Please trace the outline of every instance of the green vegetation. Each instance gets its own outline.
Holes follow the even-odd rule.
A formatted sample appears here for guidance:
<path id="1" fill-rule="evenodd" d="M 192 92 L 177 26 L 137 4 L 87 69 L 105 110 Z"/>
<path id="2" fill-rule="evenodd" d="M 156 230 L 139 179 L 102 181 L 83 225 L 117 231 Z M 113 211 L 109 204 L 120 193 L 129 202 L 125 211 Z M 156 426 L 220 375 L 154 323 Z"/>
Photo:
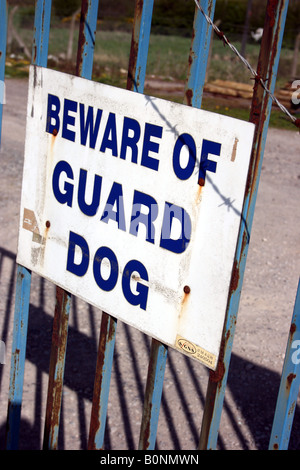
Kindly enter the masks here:
<path id="1" fill-rule="evenodd" d="M 170 10 L 170 0 L 155 0 L 154 7 L 152 29 L 148 54 L 147 75 L 161 77 L 165 80 L 177 80 L 184 81 L 187 73 L 189 51 L 191 42 L 192 26 L 195 7 L 193 0 L 179 0 L 173 3 Z M 102 0 L 99 16 L 95 47 L 93 79 L 116 86 L 125 87 L 130 50 L 134 0 L 120 0 L 117 11 L 110 0 Z M 71 15 L 80 5 L 80 0 L 70 0 L 63 2 L 54 0 L 49 43 L 49 66 L 70 73 L 74 73 L 78 38 L 78 15 L 73 38 L 73 51 L 71 60 L 66 60 L 69 39 Z M 223 44 L 214 34 L 207 78 L 209 82 L 218 79 L 235 81 L 245 83 L 253 83 L 250 73 L 227 46 L 225 48 Z M 240 51 L 241 45 L 241 37 L 245 19 L 247 0 L 218 0 L 214 20 L 221 19 L 220 28 Z M 284 42 L 278 71 L 277 88 L 281 87 L 290 80 L 290 74 L 293 55 L 292 40 L 300 23 L 300 0 L 290 0 L 290 5 Z M 31 4 L 25 7 L 20 6 L 14 17 L 14 25 L 29 51 L 32 47 L 34 8 Z M 21 77 L 27 75 L 30 58 L 17 59 L 22 51 L 19 45 L 13 42 L 7 57 L 6 71 L 7 77 Z M 203 108 L 248 120 L 250 110 L 221 106 L 216 109 L 216 103 L 211 100 L 204 100 Z M 252 0 L 255 13 L 250 19 L 250 30 L 252 31 L 263 25 L 266 0 Z M 245 52 L 247 59 L 255 69 L 260 46 L 249 36 Z M 281 112 L 275 109 L 272 113 L 270 125 L 278 127 L 294 128 Z M 178 99 L 168 95 L 167 99 Z"/>
<path id="2" fill-rule="evenodd" d="M 247 121 L 249 120 L 249 109 L 233 107 L 224 106 L 219 106 L 214 103 L 213 104 L 211 99 L 203 99 L 203 108 L 209 111 L 215 112 L 219 114 L 225 115 L 239 119 Z M 295 131 L 296 127 L 280 110 L 273 109 L 270 118 L 270 127 L 278 128 L 283 129 Z"/>

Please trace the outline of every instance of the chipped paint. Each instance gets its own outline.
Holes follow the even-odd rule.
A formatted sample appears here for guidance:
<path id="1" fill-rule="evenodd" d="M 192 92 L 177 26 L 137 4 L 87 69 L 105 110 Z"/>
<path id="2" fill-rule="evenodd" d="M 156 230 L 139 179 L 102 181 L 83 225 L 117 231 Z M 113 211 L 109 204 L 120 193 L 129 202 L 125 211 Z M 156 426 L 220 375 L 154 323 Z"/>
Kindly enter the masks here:
<path id="1" fill-rule="evenodd" d="M 237 151 L 237 147 L 239 140 L 238 138 L 235 138 L 232 151 L 231 157 L 231 161 L 234 162 L 236 158 Z"/>
<path id="2" fill-rule="evenodd" d="M 24 208 L 23 215 L 23 228 L 38 235 L 40 235 L 40 233 L 38 225 L 34 211 L 33 211 L 30 209 Z"/>

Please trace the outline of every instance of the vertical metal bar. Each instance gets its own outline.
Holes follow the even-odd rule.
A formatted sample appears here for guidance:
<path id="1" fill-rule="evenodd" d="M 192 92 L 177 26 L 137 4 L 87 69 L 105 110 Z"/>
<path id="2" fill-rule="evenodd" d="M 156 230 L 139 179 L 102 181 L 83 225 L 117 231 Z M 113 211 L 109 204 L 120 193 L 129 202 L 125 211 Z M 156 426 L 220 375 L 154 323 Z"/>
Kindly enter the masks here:
<path id="1" fill-rule="evenodd" d="M 200 438 L 199 449 L 216 449 L 217 440 L 231 355 L 234 334 L 243 279 L 245 268 L 259 180 L 269 121 L 272 103 L 270 98 L 262 88 L 258 80 L 255 83 L 250 116 L 250 121 L 256 124 L 256 128 L 244 202 L 236 252 L 235 256 L 223 333 L 220 355 L 216 371 L 210 373 L 208 385 Z M 263 79 L 267 79 L 270 91 L 274 92 L 279 59 L 288 5 L 288 0 L 268 0 L 264 30 L 257 69 L 258 73 Z"/>
<path id="2" fill-rule="evenodd" d="M 117 320 L 103 312 L 102 319 L 99 344 L 94 389 L 90 427 L 89 443 L 88 444 L 89 449 L 100 449 L 103 447 L 109 391 L 116 331 L 117 324 Z M 130 56 L 128 72 L 127 88 L 141 93 L 143 91 L 148 51 L 153 4 L 153 0 L 137 0 L 136 4 Z"/>
<path id="3" fill-rule="evenodd" d="M 93 396 L 88 447 L 90 449 L 101 449 L 103 445 L 106 420 L 109 390 L 116 332 L 117 320 L 103 312 L 102 316 L 97 361 L 95 375 Z M 92 78 L 93 61 L 98 10 L 98 1 L 84 0 L 82 2 L 80 26 L 77 55 L 76 74 L 88 79 Z"/>
<path id="4" fill-rule="evenodd" d="M 37 0 L 35 8 L 35 15 L 34 34 L 32 54 L 32 63 L 43 67 L 47 67 L 48 52 L 49 38 L 50 28 L 51 12 L 52 0 Z"/>
<path id="5" fill-rule="evenodd" d="M 1 144 L 2 117 L 3 111 L 3 107 L 5 96 L 5 69 L 6 53 L 7 31 L 7 4 L 6 0 L 0 0 L 0 146 Z"/>
<path id="6" fill-rule="evenodd" d="M 22 399 L 27 337 L 28 318 L 30 295 L 31 275 L 30 271 L 19 265 L 17 267 L 17 273 L 15 309 L 15 319 L 14 324 L 12 354 L 10 376 L 9 399 L 7 418 L 6 445 L 7 449 L 17 449 L 19 438 L 19 429 Z M 35 31 L 33 46 L 32 63 L 41 66 L 46 66 L 47 62 L 49 33 L 51 12 L 51 0 L 39 0 L 36 2 L 34 32 Z"/>
<path id="7" fill-rule="evenodd" d="M 154 0 L 137 0 L 136 3 L 133 28 L 129 64 L 128 70 L 127 89 L 132 90 L 139 93 L 143 93 L 146 73 L 146 69 L 148 54 L 150 36 L 153 8 Z"/>
<path id="8" fill-rule="evenodd" d="M 14 321 L 13 328 L 13 337 L 11 363 L 10 379 L 8 401 L 8 408 L 6 432 L 6 448 L 9 450 L 14 450 L 18 448 L 19 436 L 19 429 L 21 412 L 23 389 L 26 349 L 28 322 L 28 317 L 30 293 L 31 273 L 25 268 L 18 266 L 17 272 Z"/>
<path id="9" fill-rule="evenodd" d="M 166 362 L 168 350 L 166 346 L 156 340 L 153 339 L 151 345 L 150 357 L 148 371 L 146 391 L 145 395 L 143 416 L 140 433 L 139 446 L 139 450 L 149 449 L 153 450 L 155 446 L 158 423 L 163 384 Z"/>
<path id="10" fill-rule="evenodd" d="M 165 367 L 167 358 L 167 346 L 152 339 L 151 351 L 150 355 L 143 414 L 140 433 L 139 445 L 139 449 L 154 448 L 156 437 L 163 384 Z M 136 1 L 135 13 L 128 72 L 127 88 L 139 93 L 143 93 L 145 80 L 152 18 L 154 0 L 145 0 L 141 1 Z"/>
<path id="11" fill-rule="evenodd" d="M 103 311 L 102 315 L 97 362 L 96 367 L 94 387 L 89 437 L 88 448 L 90 450 L 103 449 L 104 436 L 106 421 L 108 401 L 111 374 L 116 334 L 117 320 Z"/>
<path id="12" fill-rule="evenodd" d="M 212 28 L 209 24 L 200 10 L 196 7 L 194 19 L 192 41 L 189 57 L 189 64 L 184 99 L 184 103 L 191 106 L 199 108 L 201 107 L 203 92 L 207 70 L 208 57 L 209 53 L 212 30 Z M 202 0 L 200 4 L 206 14 L 213 20 L 216 0 Z"/>
<path id="13" fill-rule="evenodd" d="M 79 34 L 77 55 L 76 74 L 87 79 L 91 79 L 92 75 L 94 53 L 98 11 L 98 0 L 82 0 L 80 24 Z"/>
<path id="14" fill-rule="evenodd" d="M 110 382 L 117 324 L 117 320 L 103 312 L 102 316 L 95 376 L 90 425 L 88 447 L 90 450 L 97 449 L 101 449 L 103 445 L 106 420 Z M 82 2 L 77 58 L 76 74 L 88 79 L 92 79 L 92 73 L 98 10 L 98 1 L 84 0 Z"/>
<path id="15" fill-rule="evenodd" d="M 56 287 L 56 305 L 53 324 L 53 331 L 50 362 L 48 390 L 43 448 L 46 449 L 57 449 L 62 397 L 66 351 L 67 347 L 68 327 L 69 316 L 71 300 L 71 295 L 60 287 Z M 92 1 L 82 0 L 79 39 L 76 68 L 76 73 L 87 78 L 91 78 L 92 74 L 93 57 L 97 20 L 98 0 Z"/>
<path id="16" fill-rule="evenodd" d="M 163 385 L 164 374 L 167 358 L 167 347 L 163 344 L 153 339 L 152 341 L 146 389 L 143 413 L 139 444 L 139 449 L 154 449 L 155 445 Z M 211 27 L 207 27 L 207 25 L 202 14 L 196 9 L 195 11 L 194 28 L 190 53 L 188 75 L 185 97 L 186 104 L 200 107 L 202 98 L 208 57 L 211 34 Z M 201 5 L 206 13 L 213 17 L 215 5 L 215 0 L 202 0 Z M 137 80 L 137 90 L 140 85 Z"/>
<path id="17" fill-rule="evenodd" d="M 63 387 L 63 382 L 68 331 L 68 326 L 71 296 L 62 289 L 57 288 L 56 293 L 56 303 L 53 324 L 53 328 L 51 348 L 48 389 L 46 412 L 45 421 L 43 448 L 44 450 L 57 448 L 60 417 L 61 403 Z"/>
<path id="18" fill-rule="evenodd" d="M 44 433 L 43 448 L 55 448 L 57 444 L 62 388 L 67 333 L 67 329 L 69 313 L 70 296 L 57 287 L 56 290 L 56 303 L 53 322 L 53 330 L 49 372 L 48 392 Z M 47 65 L 50 25 L 52 0 L 44 1 L 39 0 L 36 4 L 35 21 L 35 30 L 33 46 L 32 62 L 40 66 L 46 67 Z"/>
<path id="19" fill-rule="evenodd" d="M 299 279 L 297 292 L 292 319 L 287 344 L 285 357 L 279 390 L 277 400 L 269 446 L 269 450 L 287 450 L 288 448 L 298 395 L 300 382 L 300 375 L 299 371 L 300 363 L 299 357 L 300 335 L 300 281 Z"/>

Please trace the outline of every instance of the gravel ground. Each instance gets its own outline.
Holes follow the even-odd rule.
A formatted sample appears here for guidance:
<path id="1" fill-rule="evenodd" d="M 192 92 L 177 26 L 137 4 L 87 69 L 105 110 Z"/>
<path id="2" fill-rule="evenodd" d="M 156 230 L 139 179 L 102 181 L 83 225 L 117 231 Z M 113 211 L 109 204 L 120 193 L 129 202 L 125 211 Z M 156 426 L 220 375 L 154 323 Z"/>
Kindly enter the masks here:
<path id="1" fill-rule="evenodd" d="M 294 304 L 299 275 L 300 209 L 299 201 L 300 169 L 299 153 L 300 137 L 297 131 L 282 131 L 270 129 L 268 136 L 252 232 L 226 393 L 219 434 L 218 448 L 228 450 L 267 449 L 269 441 L 287 340 Z M 0 317 L 1 339 L 6 343 L 6 364 L 1 366 L 0 448 L 4 448 L 15 288 L 15 264 L 24 148 L 27 81 L 10 79 L 6 83 L 6 103 L 4 111 L 1 154 L 0 215 Z M 88 436 L 93 385 L 101 312 L 73 298 L 69 331 L 59 443 L 59 449 L 86 449 Z M 150 339 L 141 333 L 119 322 L 109 400 L 105 449 L 137 449 L 150 345 Z M 31 293 L 27 353 L 22 410 L 20 449 L 40 449 L 42 444 L 54 303 L 54 286 L 33 274 Z M 194 450 L 198 443 L 208 372 L 205 367 L 174 351 L 169 350 L 157 439 L 157 450 Z M 298 402 L 290 443 L 290 449 L 300 449 L 300 420 Z"/>

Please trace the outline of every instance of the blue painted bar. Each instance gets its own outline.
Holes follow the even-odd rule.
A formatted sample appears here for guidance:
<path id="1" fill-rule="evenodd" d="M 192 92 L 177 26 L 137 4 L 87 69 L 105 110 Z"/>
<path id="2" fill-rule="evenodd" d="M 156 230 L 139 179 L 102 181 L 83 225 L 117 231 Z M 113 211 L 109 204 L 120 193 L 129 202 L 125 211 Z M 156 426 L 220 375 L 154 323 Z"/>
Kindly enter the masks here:
<path id="1" fill-rule="evenodd" d="M 149 362 L 148 377 L 146 387 L 146 395 L 140 433 L 139 449 L 154 448 L 156 437 L 163 384 L 165 367 L 167 358 L 167 348 L 162 344 L 152 339 L 151 352 Z M 145 79 L 150 37 L 153 8 L 154 0 L 145 0 L 141 2 L 137 1 L 136 5 L 131 47 L 128 75 L 127 88 L 139 93 L 143 93 Z"/>
<path id="2" fill-rule="evenodd" d="M 168 349 L 165 345 L 154 340 L 152 340 L 148 374 L 142 422 L 140 434 L 139 449 L 144 449 L 153 450 L 155 446 L 163 384 Z M 190 105 L 200 107 L 202 99 L 211 35 L 211 26 L 207 27 L 207 23 L 202 15 L 196 8 L 194 22 L 194 31 L 190 54 L 187 84 L 185 94 L 185 103 Z M 206 13 L 213 16 L 215 5 L 215 0 L 202 0 L 200 4 Z"/>
<path id="3" fill-rule="evenodd" d="M 56 291 L 56 303 L 53 324 L 53 328 L 51 349 L 49 373 L 48 391 L 44 431 L 43 450 L 57 450 L 60 419 L 65 363 L 67 344 L 69 316 L 71 300 L 71 295 L 57 286 Z"/>
<path id="4" fill-rule="evenodd" d="M 51 12 L 52 0 L 37 0 L 35 10 L 34 36 L 33 40 L 32 59 L 32 64 L 39 65 L 37 66 L 47 67 L 48 52 L 49 38 L 50 28 Z"/>
<path id="5" fill-rule="evenodd" d="M 168 349 L 165 345 L 153 339 L 151 345 L 151 347 L 146 388 L 145 394 L 143 417 L 141 426 L 139 444 L 139 450 L 153 450 L 155 446 L 158 424 L 161 400 Z"/>
<path id="6" fill-rule="evenodd" d="M 136 1 L 135 15 L 133 29 L 128 74 L 127 89 L 129 89 L 139 93 L 143 93 L 145 79 L 149 45 L 151 27 L 153 8 L 154 0 L 144 0 L 140 1 Z"/>
<path id="7" fill-rule="evenodd" d="M 103 448 L 107 412 L 108 399 L 112 367 L 117 324 L 117 320 L 103 312 L 102 317 L 99 345 L 94 388 L 90 427 L 88 448 L 94 450 Z M 136 1 L 135 15 L 132 35 L 132 39 L 128 72 L 127 89 L 133 90 L 140 93 L 143 92 L 149 43 L 153 5 L 154 0 Z"/>
<path id="8" fill-rule="evenodd" d="M 89 449 L 98 449 L 102 448 L 103 444 L 106 421 L 109 391 L 116 332 L 117 320 L 103 312 L 102 317 L 98 354 L 95 377 L 89 436 L 89 441 L 88 445 Z M 87 79 L 92 79 L 92 74 L 93 64 L 98 11 L 98 0 L 83 0 L 82 2 L 80 27 L 78 43 L 76 71 L 77 75 Z"/>
<path id="9" fill-rule="evenodd" d="M 62 398 L 68 331 L 68 327 L 71 299 L 71 295 L 61 288 L 56 287 L 56 305 L 54 317 L 50 363 L 47 402 L 43 446 L 44 450 L 57 450 L 59 430 Z M 98 0 L 89 1 L 82 0 L 80 27 L 76 69 L 77 74 L 86 78 L 90 79 L 92 75 L 93 56 L 94 50 L 98 8 Z"/>
<path id="10" fill-rule="evenodd" d="M 31 273 L 25 268 L 18 266 L 17 271 L 15 306 L 15 311 L 13 329 L 13 335 L 10 380 L 8 402 L 7 430 L 6 439 L 6 448 L 9 450 L 14 450 L 18 448 L 19 436 L 19 429 L 21 413 L 25 364 L 29 305 L 30 295 Z"/>
<path id="11" fill-rule="evenodd" d="M 296 298 L 286 350 L 280 385 L 277 400 L 269 446 L 269 450 L 288 450 L 289 441 L 293 423 L 300 383 L 300 281 L 299 279 Z"/>
<path id="12" fill-rule="evenodd" d="M 103 445 L 106 421 L 108 401 L 115 341 L 116 334 L 117 320 L 103 312 L 102 318 L 100 335 L 94 387 L 89 436 L 88 449 L 101 449 Z M 92 74 L 98 11 L 98 0 L 83 0 L 81 14 L 81 19 L 78 44 L 76 74 L 87 79 L 92 79 Z"/>
<path id="13" fill-rule="evenodd" d="M 96 367 L 91 418 L 88 447 L 89 450 L 95 450 L 103 448 L 109 393 L 115 343 L 116 336 L 117 320 L 104 312 L 102 314 L 101 327 L 99 341 L 98 354 Z"/>
<path id="14" fill-rule="evenodd" d="M 25 361 L 27 337 L 28 319 L 31 279 L 31 272 L 19 265 L 17 267 L 17 275 L 16 290 L 17 294 L 15 304 L 15 317 L 13 335 L 13 341 L 11 365 L 9 395 L 9 401 L 7 419 L 7 426 L 6 445 L 7 449 L 17 449 L 19 438 L 19 426 L 20 422 L 23 388 Z M 35 19 L 35 32 L 33 44 L 32 63 L 41 66 L 47 66 L 49 32 L 51 12 L 51 0 L 39 0 L 36 2 Z"/>
<path id="15" fill-rule="evenodd" d="M 0 146 L 1 144 L 2 117 L 3 111 L 3 107 L 5 96 L 5 69 L 6 53 L 7 31 L 7 4 L 6 0 L 0 0 Z"/>
<path id="16" fill-rule="evenodd" d="M 82 3 L 81 16 L 82 20 L 80 23 L 79 40 L 78 44 L 76 73 L 77 75 L 88 79 L 92 79 L 92 74 L 94 54 L 96 30 L 97 26 L 98 8 L 98 0 L 83 0 Z"/>
<path id="17" fill-rule="evenodd" d="M 216 449 L 220 422 L 231 355 L 238 310 L 244 274 L 257 193 L 271 109 L 271 98 L 263 92 L 260 85 L 256 82 L 250 117 L 250 121 L 256 123 L 256 128 L 248 181 L 248 187 L 246 191 L 239 234 L 232 278 L 231 290 L 228 301 L 226 316 L 223 332 L 220 358 L 216 372 L 210 374 L 208 385 L 204 412 L 199 445 L 199 449 Z M 275 13 L 272 21 L 265 25 L 261 48 L 261 53 L 258 66 L 265 71 L 268 78 L 268 87 L 272 93 L 275 88 L 276 78 L 288 5 L 288 0 L 279 1 L 269 0 L 269 11 Z M 262 74 L 262 69 L 257 71 Z"/>
<path id="18" fill-rule="evenodd" d="M 193 28 L 193 34 L 189 57 L 189 67 L 187 76 L 187 80 L 184 99 L 184 103 L 193 107 L 200 108 L 202 103 L 203 91 L 206 76 L 208 59 L 212 32 L 212 26 L 208 23 L 200 10 L 196 6 Z M 206 14 L 213 20 L 215 8 L 216 0 L 201 0 L 200 4 Z"/>

